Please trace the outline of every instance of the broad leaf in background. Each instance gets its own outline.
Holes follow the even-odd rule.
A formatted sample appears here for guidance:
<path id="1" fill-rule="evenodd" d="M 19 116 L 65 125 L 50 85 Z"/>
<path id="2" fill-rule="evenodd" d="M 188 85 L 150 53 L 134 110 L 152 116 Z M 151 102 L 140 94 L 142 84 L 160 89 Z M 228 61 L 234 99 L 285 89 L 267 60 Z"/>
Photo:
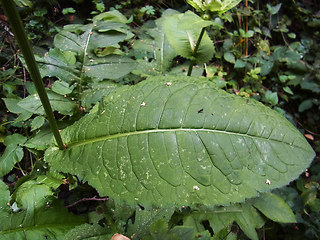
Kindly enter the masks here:
<path id="1" fill-rule="evenodd" d="M 4 141 L 4 146 L 5 144 L 6 148 L 3 154 L 0 158 L 0 177 L 2 177 L 10 172 L 13 168 L 16 163 L 21 161 L 24 155 L 23 149 L 22 147 L 25 142 L 26 142 L 27 138 L 19 134 L 14 134 L 6 137 Z"/>
<path id="2" fill-rule="evenodd" d="M 26 7 L 26 6 L 31 8 L 33 4 L 32 1 L 28 0 L 14 0 L 14 2 L 15 2 L 17 6 L 22 7 Z"/>
<path id="3" fill-rule="evenodd" d="M 204 63 L 209 61 L 212 59 L 214 52 L 214 44 L 213 42 L 205 31 L 198 50 L 195 54 L 194 50 L 202 28 L 215 24 L 214 22 L 204 20 L 200 17 L 188 10 L 186 13 L 177 14 L 165 17 L 163 24 L 164 29 L 168 40 L 170 45 L 177 53 L 183 57 L 196 62 L 197 63 Z"/>
<path id="4" fill-rule="evenodd" d="M 33 113 L 19 106 L 18 104 L 21 100 L 22 99 L 10 98 L 2 98 L 2 99 L 5 103 L 7 109 L 12 113 L 18 114 L 18 116 L 15 120 L 16 123 L 23 121 L 25 121 L 32 117 Z"/>
<path id="5" fill-rule="evenodd" d="M 23 145 L 30 149 L 34 149 L 42 151 L 46 149 L 50 144 L 51 140 L 53 137 L 53 135 L 51 130 L 48 126 L 43 128 L 38 131 L 30 138 L 29 137 L 28 141 Z"/>
<path id="6" fill-rule="evenodd" d="M 258 102 L 229 94 L 221 90 L 216 89 L 214 84 L 202 79 L 183 77 L 153 77 L 136 85 L 119 88 L 108 96 L 98 111 L 88 114 L 73 125 L 63 130 L 62 135 L 64 142 L 67 146 L 67 150 L 60 150 L 54 145 L 46 151 L 45 159 L 53 169 L 77 175 L 81 180 L 86 181 L 98 191 L 101 196 L 109 196 L 117 200 L 122 199 L 133 205 L 138 204 L 148 207 L 153 206 L 191 206 L 195 204 L 214 205 L 220 204 L 224 205 L 230 202 L 241 202 L 248 198 L 255 197 L 260 193 L 285 185 L 294 179 L 309 166 L 315 155 L 311 147 L 298 130 L 280 114 Z"/>
<path id="7" fill-rule="evenodd" d="M 150 236 L 143 237 L 142 240 L 159 240 L 163 239 L 178 240 L 182 239 L 187 240 L 191 240 L 195 239 L 194 237 L 194 233 L 195 229 L 192 228 L 187 226 L 176 226 L 172 228 L 169 231 L 168 225 L 169 224 L 163 220 L 165 219 L 159 219 L 159 220 L 153 223 L 150 228 Z"/>
<path id="8" fill-rule="evenodd" d="M 253 200 L 252 202 L 253 206 L 257 208 L 260 211 L 267 217 L 272 220 L 276 222 L 288 223 L 292 223 L 296 222 L 296 219 L 291 209 L 285 201 L 281 198 L 275 194 L 269 193 L 264 193 L 258 198 Z"/>
<path id="9" fill-rule="evenodd" d="M 82 106 L 83 106 L 87 109 L 91 109 L 92 105 L 93 105 L 100 101 L 105 97 L 107 96 L 115 90 L 123 85 L 118 84 L 107 81 L 103 81 L 105 82 L 99 82 L 90 84 L 88 89 L 82 92 L 81 97 Z"/>
<path id="10" fill-rule="evenodd" d="M 63 239 L 68 240 L 92 240 L 90 239 L 99 240 L 104 240 L 111 239 L 115 232 L 112 232 L 113 228 L 112 230 L 109 226 L 104 226 L 104 227 L 96 223 L 92 224 L 91 224 L 86 223 L 81 225 L 77 226 L 68 232 Z"/>
<path id="11" fill-rule="evenodd" d="M 212 12 L 221 14 L 231 9 L 237 5 L 242 1 L 240 0 L 204 0 L 206 1 L 200 0 L 187 0 L 188 5 L 189 4 L 197 10 L 197 11 L 202 12 L 210 11 Z"/>
<path id="12" fill-rule="evenodd" d="M 163 74 L 168 71 L 171 67 L 173 59 L 177 56 L 177 53 L 173 50 L 168 41 L 163 27 L 163 23 L 166 17 L 179 13 L 171 9 L 164 11 L 161 18 L 160 18 L 155 21 L 155 26 L 151 27 L 147 27 L 150 23 L 144 25 L 146 32 L 145 34 L 139 37 L 140 38 L 133 43 L 133 48 L 136 53 L 142 53 L 143 60 L 140 60 L 138 55 L 139 63 L 138 69 L 135 69 L 134 73 L 141 74 L 154 75 L 159 74 Z M 150 63 L 150 58 L 152 60 Z M 138 72 L 141 71 L 142 73 Z"/>
<path id="13" fill-rule="evenodd" d="M 43 56 L 44 57 L 35 56 L 38 63 L 40 72 L 42 77 L 48 76 L 49 77 L 56 77 L 68 83 L 79 82 L 80 80 L 81 74 L 78 68 L 81 68 L 81 66 L 76 65 L 76 53 L 69 51 L 62 51 L 56 48 L 50 49 L 48 53 Z"/>
<path id="14" fill-rule="evenodd" d="M 46 119 L 45 118 L 41 116 L 38 116 L 34 118 L 31 123 L 31 131 L 33 131 L 42 127 L 45 122 Z"/>
<path id="15" fill-rule="evenodd" d="M 259 213 L 252 205 L 247 203 L 242 204 L 233 204 L 229 206 L 223 207 L 216 207 L 212 209 L 208 209 L 201 207 L 197 210 L 193 211 L 191 214 L 186 216 L 183 220 L 185 226 L 189 226 L 200 231 L 205 231 L 204 226 L 201 224 L 205 221 L 208 221 L 214 233 L 224 232 L 227 227 L 228 230 L 235 221 L 242 230 L 249 238 L 254 240 L 258 240 L 258 235 L 255 229 L 261 228 L 265 222 L 262 217 Z"/>
<path id="16" fill-rule="evenodd" d="M 134 224 L 129 224 L 128 227 L 128 231 L 127 231 L 130 236 L 134 234 L 135 238 L 136 239 L 140 239 L 145 236 L 148 232 L 151 225 L 155 222 L 160 219 L 164 220 L 167 224 L 169 222 L 175 210 L 175 207 L 162 208 L 158 209 L 146 210 L 147 209 L 142 210 L 139 206 L 138 208 L 137 206 L 135 215 Z"/>
<path id="17" fill-rule="evenodd" d="M 106 13 L 99 15 L 94 18 L 92 23 L 86 25 L 74 24 L 64 26 L 63 30 L 56 35 L 54 41 L 55 49 L 51 49 L 48 54 L 41 58 L 37 58 L 42 76 L 55 76 L 66 82 L 70 82 L 77 81 L 87 76 L 100 80 L 105 79 L 117 79 L 127 74 L 134 69 L 136 64 L 133 60 L 124 56 L 120 56 L 118 51 L 120 47 L 118 43 L 130 39 L 133 35 L 123 21 L 124 16 L 120 13 L 116 14 L 106 15 Z"/>
<path id="18" fill-rule="evenodd" d="M 47 92 L 53 111 L 57 111 L 62 114 L 67 115 L 72 115 L 76 107 L 76 103 L 68 99 L 61 95 L 55 93 L 49 90 Z M 30 95 L 17 103 L 19 107 L 20 107 L 26 110 L 35 114 L 45 115 L 45 112 L 41 102 L 38 94 L 33 94 L 35 95 Z"/>
<path id="19" fill-rule="evenodd" d="M 11 211 L 7 204 L 10 202 L 10 193 L 6 184 L 2 181 L 0 181 L 0 193 L 1 191 L 0 198 L 0 207 L 1 205 L 0 212 L 0 219 L 4 219 Z M 8 207 L 3 207 L 3 206 L 7 206 Z"/>
<path id="20" fill-rule="evenodd" d="M 20 115 L 15 121 L 20 121 L 18 120 L 24 121 L 30 118 L 34 114 L 46 115 L 41 102 L 38 94 L 36 93 L 23 99 L 3 98 L 9 111 Z M 50 90 L 47 90 L 48 97 L 50 101 L 53 111 L 57 111 L 62 114 L 67 115 L 72 115 L 76 108 L 76 103 Z"/>
<path id="21" fill-rule="evenodd" d="M 15 239 L 24 239 L 28 240 L 47 239 L 63 239 L 66 232 L 78 225 L 84 223 L 84 219 L 71 214 L 55 199 L 53 199 L 51 187 L 45 184 L 33 180 L 23 183 L 18 189 L 16 195 L 16 199 L 18 202 L 19 211 L 15 212 L 8 205 L 10 199 L 8 199 L 9 191 L 1 180 L 0 188 L 1 190 L 0 207 L 0 240 Z"/>

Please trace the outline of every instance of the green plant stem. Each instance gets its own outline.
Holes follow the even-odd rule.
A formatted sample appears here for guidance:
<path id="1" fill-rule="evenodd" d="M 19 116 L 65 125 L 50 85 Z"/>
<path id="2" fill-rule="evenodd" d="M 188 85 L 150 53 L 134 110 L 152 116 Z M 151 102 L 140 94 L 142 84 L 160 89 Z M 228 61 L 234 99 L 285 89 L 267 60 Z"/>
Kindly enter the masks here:
<path id="1" fill-rule="evenodd" d="M 55 138 L 58 145 L 61 150 L 65 148 L 62 139 L 58 130 L 57 124 L 55 119 L 53 113 L 41 76 L 36 62 L 32 50 L 31 45 L 27 37 L 23 24 L 15 6 L 14 0 L 1 0 L 2 5 L 5 13 L 9 19 L 11 27 L 14 33 L 15 39 L 16 39 L 21 50 L 26 63 L 31 77 L 34 83 L 45 111 L 51 128 Z"/>
<path id="2" fill-rule="evenodd" d="M 196 55 L 199 48 L 200 44 L 201 41 L 205 31 L 205 27 L 203 28 L 202 29 L 199 36 L 195 47 L 193 53 L 194 57 Z M 192 71 L 193 67 L 194 66 L 196 62 L 195 61 L 191 61 L 189 66 L 187 76 L 191 76 Z"/>

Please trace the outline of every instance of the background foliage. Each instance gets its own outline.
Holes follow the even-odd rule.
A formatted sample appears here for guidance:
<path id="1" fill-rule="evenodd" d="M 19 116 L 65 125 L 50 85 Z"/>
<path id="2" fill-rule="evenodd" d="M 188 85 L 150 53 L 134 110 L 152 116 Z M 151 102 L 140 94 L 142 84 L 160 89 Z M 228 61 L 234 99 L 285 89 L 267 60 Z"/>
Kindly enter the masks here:
<path id="1" fill-rule="evenodd" d="M 32 239 L 33 234 L 61 239 L 62 234 L 72 229 L 66 236 L 71 237 L 77 234 L 84 239 L 89 239 L 88 232 L 109 237 L 118 232 L 131 236 L 135 233 L 137 239 L 189 239 L 185 236 L 196 236 L 200 239 L 256 239 L 320 239 L 319 158 L 318 154 L 313 163 L 299 179 L 273 192 L 288 204 L 294 212 L 297 223 L 291 224 L 273 222 L 278 220 L 267 215 L 272 209 L 264 210 L 265 202 L 257 202 L 206 210 L 194 208 L 145 210 L 140 205 L 133 209 L 123 203 L 98 197 L 96 190 L 72 176 L 64 176 L 49 170 L 43 159 L 43 152 L 50 143 L 51 135 L 37 94 L 24 66 L 6 18 L 1 12 L 0 53 L 1 70 L 0 74 L 1 120 L 0 131 L 1 151 L 1 175 L 1 206 L 8 206 L 0 211 L 1 218 L 10 218 L 17 226 L 1 225 L 1 234 L 15 238 L 22 232 L 8 230 L 23 227 L 24 233 Z M 173 40 L 163 38 L 166 28 L 173 27 L 166 23 L 161 16 L 173 14 L 173 10 L 182 12 L 195 10 L 183 1 L 99 1 L 15 0 L 32 43 L 60 129 L 70 125 L 86 113 L 94 110 L 94 105 L 122 85 L 133 85 L 149 76 L 160 74 L 167 75 L 186 75 L 189 61 L 194 56 L 184 56 L 172 44 Z M 320 52 L 320 7 L 318 2 L 297 0 L 269 1 L 243 1 L 230 11 L 215 16 L 210 24 L 205 24 L 208 33 L 203 42 L 212 45 L 212 59 L 205 59 L 193 68 L 193 76 L 204 76 L 220 88 L 245 98 L 253 98 L 280 112 L 300 130 L 318 153 L 319 149 L 319 132 Z M 229 212 L 220 221 L 211 218 L 221 212 Z M 108 40 L 108 44 L 99 45 L 99 35 Z M 265 198 L 281 203 L 273 194 Z M 95 69 L 95 62 L 101 63 L 103 68 Z M 118 65 L 119 70 L 105 76 Z M 44 220 L 47 213 L 54 217 L 49 220 Z M 113 19 L 116 24 L 108 25 L 108 19 Z M 183 34 L 172 38 L 183 38 Z M 62 215 L 66 223 L 60 221 Z M 255 220 L 248 224 L 247 219 Z"/>

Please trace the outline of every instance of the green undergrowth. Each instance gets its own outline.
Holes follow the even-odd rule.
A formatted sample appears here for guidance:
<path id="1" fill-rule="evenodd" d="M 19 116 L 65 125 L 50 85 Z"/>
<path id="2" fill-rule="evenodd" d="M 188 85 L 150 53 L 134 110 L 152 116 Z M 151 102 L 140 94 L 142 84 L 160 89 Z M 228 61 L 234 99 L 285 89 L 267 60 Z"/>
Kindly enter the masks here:
<path id="1" fill-rule="evenodd" d="M 110 239 L 117 233 L 136 239 L 320 239 L 319 158 L 319 94 L 320 90 L 319 7 L 315 2 L 293 1 L 209 1 L 169 1 L 119 1 L 115 4 L 104 1 L 92 0 L 84 11 L 84 1 L 21 1 L 15 1 L 34 47 L 35 57 L 66 149 L 60 150 L 54 139 L 37 91 L 29 76 L 24 57 L 20 54 L 8 21 L 2 16 L 0 60 L 2 67 L 0 74 L 0 136 L 1 146 L 0 169 L 0 239 Z"/>

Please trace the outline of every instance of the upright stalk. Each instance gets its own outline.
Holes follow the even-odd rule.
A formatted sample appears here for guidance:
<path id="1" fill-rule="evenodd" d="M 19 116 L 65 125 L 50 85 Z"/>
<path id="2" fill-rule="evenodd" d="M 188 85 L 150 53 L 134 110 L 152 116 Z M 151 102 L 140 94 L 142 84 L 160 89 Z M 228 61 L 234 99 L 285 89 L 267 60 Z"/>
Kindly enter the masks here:
<path id="1" fill-rule="evenodd" d="M 245 40 L 246 40 L 246 57 L 248 57 L 248 50 L 249 40 L 247 36 Z M 246 16 L 246 34 L 248 32 L 249 28 L 248 20 L 248 16 Z M 246 0 L 245 5 L 246 3 L 246 8 L 248 8 L 248 0 Z"/>
<path id="2" fill-rule="evenodd" d="M 57 126 L 49 100 L 39 71 L 38 66 L 35 60 L 30 43 L 25 32 L 23 24 L 15 6 L 14 0 L 1 0 L 2 5 L 5 13 L 9 19 L 11 27 L 14 33 L 15 38 L 17 41 L 26 63 L 31 77 L 34 83 L 45 111 L 51 128 L 55 138 L 58 145 L 61 150 L 65 148 Z"/>
<path id="3" fill-rule="evenodd" d="M 195 47 L 193 52 L 193 56 L 195 56 L 196 55 L 199 48 L 199 46 L 205 31 L 205 26 L 201 31 Z M 191 61 L 189 67 L 188 71 L 187 76 L 191 76 L 192 71 L 193 67 L 194 66 L 196 62 L 195 61 Z"/>

